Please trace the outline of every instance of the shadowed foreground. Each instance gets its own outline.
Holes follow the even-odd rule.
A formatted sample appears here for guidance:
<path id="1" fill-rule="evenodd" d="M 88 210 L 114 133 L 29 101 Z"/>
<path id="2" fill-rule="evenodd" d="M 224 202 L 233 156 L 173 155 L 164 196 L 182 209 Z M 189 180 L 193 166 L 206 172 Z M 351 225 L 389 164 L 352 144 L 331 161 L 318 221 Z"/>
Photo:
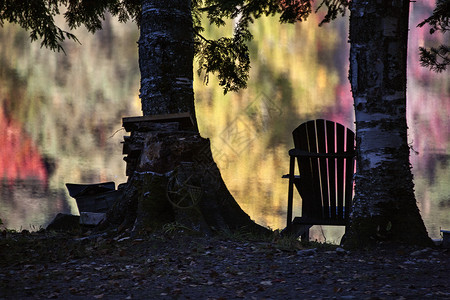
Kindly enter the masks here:
<path id="1" fill-rule="evenodd" d="M 315 299 L 450 299 L 450 288 L 448 284 L 450 259 L 450 251 L 443 249 L 424 249 L 385 245 L 381 248 L 366 251 L 350 252 L 329 245 L 311 244 L 309 250 L 294 240 L 273 238 L 255 240 L 236 236 L 209 238 L 189 236 L 178 232 L 179 227 L 165 227 L 165 233 L 148 235 L 143 238 L 132 238 L 127 232 L 115 237 L 102 236 L 83 238 L 52 233 L 42 234 L 12 234 L 4 232 L 0 237 L 0 299 L 181 299 Z"/>

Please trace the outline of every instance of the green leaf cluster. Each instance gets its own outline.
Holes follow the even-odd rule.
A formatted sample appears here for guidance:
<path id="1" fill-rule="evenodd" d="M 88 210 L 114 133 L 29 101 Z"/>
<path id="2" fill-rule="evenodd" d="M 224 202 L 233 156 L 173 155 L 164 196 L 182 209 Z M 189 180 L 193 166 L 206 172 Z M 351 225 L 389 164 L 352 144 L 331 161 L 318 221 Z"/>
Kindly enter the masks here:
<path id="1" fill-rule="evenodd" d="M 438 47 L 433 47 L 427 48 L 423 47 L 419 47 L 420 58 L 420 62 L 421 66 L 430 68 L 429 69 L 438 73 L 445 71 L 448 65 L 450 65 L 450 47 L 442 44 Z"/>
<path id="2" fill-rule="evenodd" d="M 62 14 L 60 8 L 64 7 L 65 11 L 63 15 L 70 29 L 72 30 L 83 25 L 92 33 L 102 28 L 102 22 L 105 18 L 105 12 L 109 12 L 113 15 L 118 17 L 120 21 L 124 22 L 131 19 L 139 23 L 140 9 L 140 0 L 105 0 L 101 1 L 87 0 L 0 0 L 0 26 L 3 26 L 4 22 L 15 23 L 19 25 L 30 32 L 31 41 L 42 40 L 40 45 L 55 51 L 64 51 L 62 44 L 66 39 L 79 42 L 75 35 L 60 28 L 55 21 L 55 16 Z"/>
<path id="3" fill-rule="evenodd" d="M 422 27 L 426 24 L 431 25 L 430 34 L 436 33 L 434 32 L 439 31 L 444 33 L 450 29 L 449 19 L 450 15 L 450 0 L 437 0 L 436 7 L 433 12 L 431 16 L 418 24 L 418 27 Z"/>
<path id="4" fill-rule="evenodd" d="M 431 70 L 439 73 L 446 70 L 447 66 L 450 65 L 450 46 L 441 44 L 439 47 L 433 47 L 429 48 L 421 47 L 419 48 L 420 54 L 420 62 L 422 66 L 427 67 Z M 427 24 L 432 27 L 430 29 L 430 34 L 434 34 L 435 32 L 439 32 L 446 33 L 450 28 L 450 0 L 438 0 L 436 3 L 436 7 L 433 12 L 431 16 L 418 24 L 418 27 L 422 27 Z"/>

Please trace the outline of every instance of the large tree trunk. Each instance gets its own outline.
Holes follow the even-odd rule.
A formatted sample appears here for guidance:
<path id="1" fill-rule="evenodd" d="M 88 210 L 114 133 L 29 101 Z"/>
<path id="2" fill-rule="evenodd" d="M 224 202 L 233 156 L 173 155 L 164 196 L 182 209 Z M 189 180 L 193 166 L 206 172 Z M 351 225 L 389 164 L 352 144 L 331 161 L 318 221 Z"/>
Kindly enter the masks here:
<path id="1" fill-rule="evenodd" d="M 139 42 L 139 62 L 141 74 L 141 86 L 140 95 L 144 116 L 190 113 L 195 128 L 179 128 L 175 122 L 160 124 L 149 123 L 144 126 L 137 126 L 126 140 L 127 153 L 139 152 L 138 157 L 127 157 L 127 173 L 129 179 L 124 191 L 125 197 L 107 214 L 109 223 L 122 223 L 126 228 L 134 224 L 135 230 L 154 229 L 174 221 L 185 227 L 208 234 L 217 231 L 236 231 L 269 232 L 268 230 L 254 223 L 239 206 L 227 189 L 211 154 L 209 140 L 200 137 L 196 123 L 194 107 L 193 78 L 193 30 L 190 0 L 173 0 L 169 1 L 151 0 L 142 0 L 141 36 Z"/>
<path id="2" fill-rule="evenodd" d="M 416 244 L 427 245 L 431 243 L 422 220 L 415 200 L 413 180 L 409 158 L 409 148 L 407 139 L 406 100 L 406 75 L 409 1 L 374 1 L 356 0 L 351 2 L 350 31 L 350 78 L 355 107 L 357 146 L 357 166 L 354 203 L 350 229 L 343 244 L 354 246 L 360 246 L 379 239 Z"/>
<path id="3" fill-rule="evenodd" d="M 191 0 L 174 0 L 168 1 L 142 0 L 142 14 L 139 44 L 139 64 L 141 75 L 141 83 L 140 96 L 142 104 L 143 116 L 184 112 L 190 112 L 194 117 L 193 66 L 194 49 L 193 40 L 193 26 L 191 12 Z"/>

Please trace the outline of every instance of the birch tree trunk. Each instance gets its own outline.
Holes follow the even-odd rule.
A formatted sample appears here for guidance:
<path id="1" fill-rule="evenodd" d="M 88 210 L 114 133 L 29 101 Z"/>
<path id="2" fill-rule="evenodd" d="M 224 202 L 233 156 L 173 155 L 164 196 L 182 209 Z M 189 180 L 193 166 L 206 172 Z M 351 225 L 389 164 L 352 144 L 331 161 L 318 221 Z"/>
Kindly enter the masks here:
<path id="1" fill-rule="evenodd" d="M 350 71 L 349 75 L 354 99 L 357 143 L 357 169 L 355 181 L 355 196 L 350 229 L 343 244 L 354 246 L 361 246 L 375 240 L 388 240 L 413 244 L 430 245 L 430 240 L 416 204 L 411 166 L 409 160 L 409 148 L 407 139 L 406 100 L 406 73 L 409 8 L 409 1 L 377 1 L 355 0 L 351 2 L 350 31 Z"/>

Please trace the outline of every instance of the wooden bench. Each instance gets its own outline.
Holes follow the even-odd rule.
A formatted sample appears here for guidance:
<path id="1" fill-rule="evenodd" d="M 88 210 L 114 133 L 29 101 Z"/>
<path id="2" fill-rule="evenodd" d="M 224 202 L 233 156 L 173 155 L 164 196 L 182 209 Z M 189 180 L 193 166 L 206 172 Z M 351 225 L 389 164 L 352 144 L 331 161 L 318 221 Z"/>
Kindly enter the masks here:
<path id="1" fill-rule="evenodd" d="M 298 126 L 293 132 L 294 148 L 289 151 L 290 161 L 289 174 L 282 176 L 289 179 L 287 218 L 287 226 L 284 232 L 291 233 L 301 236 L 302 240 L 309 240 L 309 229 L 314 225 L 338 225 L 347 226 L 351 209 L 353 192 L 353 180 L 355 164 L 355 134 L 349 129 L 338 123 L 321 119 L 306 122 Z M 293 218 L 293 189 L 294 185 L 302 198 L 302 215 Z M 295 163 L 296 159 L 300 175 L 295 175 Z"/>

